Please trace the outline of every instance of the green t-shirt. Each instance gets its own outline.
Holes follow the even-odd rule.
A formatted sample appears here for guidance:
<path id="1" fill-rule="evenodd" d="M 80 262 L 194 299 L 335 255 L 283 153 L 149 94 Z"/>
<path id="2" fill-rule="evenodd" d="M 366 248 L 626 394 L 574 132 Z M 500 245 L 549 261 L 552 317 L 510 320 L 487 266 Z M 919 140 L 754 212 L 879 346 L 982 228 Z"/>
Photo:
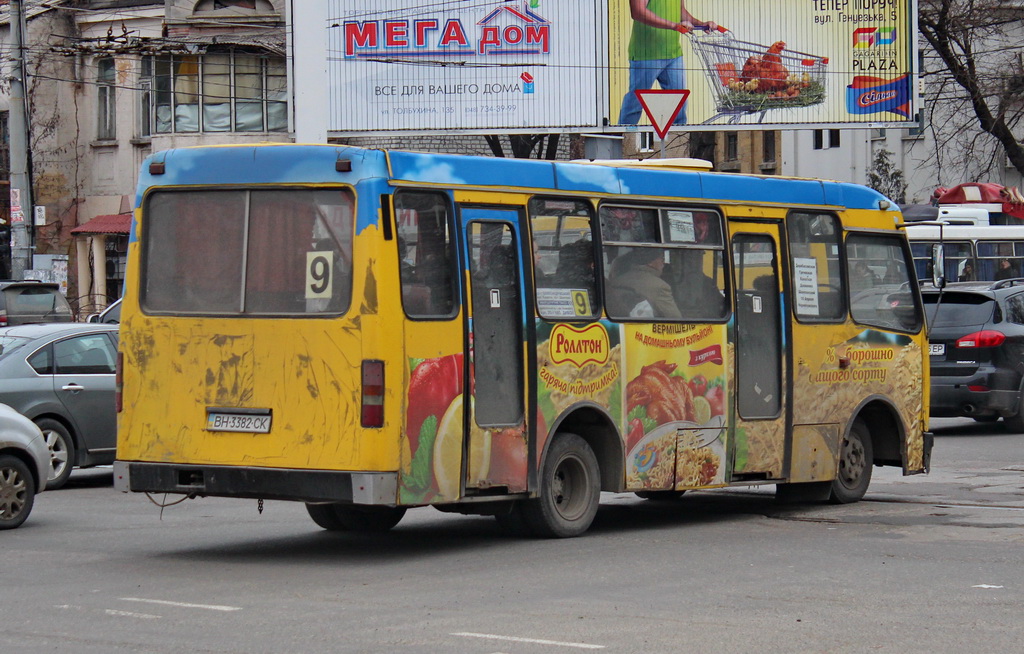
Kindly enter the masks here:
<path id="1" fill-rule="evenodd" d="M 634 21 L 629 46 L 628 52 L 630 61 L 637 61 L 671 59 L 682 56 L 682 51 L 680 43 L 681 34 L 675 30 L 658 28 L 647 25 L 638 21 Z M 674 23 L 681 23 L 681 0 L 649 0 L 647 6 L 649 10 L 658 16 Z"/>

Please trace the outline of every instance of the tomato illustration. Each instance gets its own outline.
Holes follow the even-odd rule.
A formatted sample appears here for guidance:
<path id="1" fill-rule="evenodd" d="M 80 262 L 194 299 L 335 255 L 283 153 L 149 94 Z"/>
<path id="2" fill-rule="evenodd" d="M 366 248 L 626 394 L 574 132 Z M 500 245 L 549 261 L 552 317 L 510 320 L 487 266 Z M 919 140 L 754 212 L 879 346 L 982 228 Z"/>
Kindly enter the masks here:
<path id="1" fill-rule="evenodd" d="M 692 391 L 695 396 L 699 395 L 702 396 L 707 392 L 708 381 L 704 375 L 697 375 L 690 380 L 689 383 Z"/>
<path id="2" fill-rule="evenodd" d="M 510 428 L 492 432 L 491 437 L 490 468 L 488 477 L 491 482 L 520 482 L 526 480 L 527 462 L 527 444 L 523 431 L 519 428 Z"/>
<path id="3" fill-rule="evenodd" d="M 642 420 L 635 418 L 629 421 L 629 430 L 626 437 L 626 452 L 628 453 L 632 451 L 635 446 L 644 436 L 644 426 Z"/>
<path id="4" fill-rule="evenodd" d="M 725 415 L 725 395 L 723 386 L 719 385 L 715 385 L 707 389 L 707 390 L 704 396 L 708 401 L 712 410 L 712 415 Z"/>
<path id="5" fill-rule="evenodd" d="M 429 416 L 435 416 L 439 420 L 455 398 L 463 393 L 463 353 L 459 353 L 448 356 L 424 360 L 413 370 L 410 378 L 407 414 L 407 432 L 410 442 L 411 452 L 416 452 L 423 423 Z"/>

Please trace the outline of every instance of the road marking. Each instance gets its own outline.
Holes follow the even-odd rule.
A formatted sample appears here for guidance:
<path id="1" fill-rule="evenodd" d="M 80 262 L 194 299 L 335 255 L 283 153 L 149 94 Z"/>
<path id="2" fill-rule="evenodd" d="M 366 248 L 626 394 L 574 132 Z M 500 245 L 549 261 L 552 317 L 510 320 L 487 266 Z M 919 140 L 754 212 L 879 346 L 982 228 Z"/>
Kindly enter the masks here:
<path id="1" fill-rule="evenodd" d="M 154 604 L 187 608 L 193 608 L 228 612 L 242 610 L 242 608 L 238 607 L 219 605 L 211 605 L 190 603 L 176 602 L 163 600 L 125 597 L 118 599 L 122 601 L 149 603 Z"/>
<path id="2" fill-rule="evenodd" d="M 449 635 L 455 636 L 476 638 L 497 640 L 524 643 L 588 649 L 602 649 L 606 646 L 582 643 L 563 642 L 550 640 L 506 636 L 490 634 L 485 634 L 466 632 L 457 632 Z"/>
<path id="3" fill-rule="evenodd" d="M 149 614 L 138 613 L 116 610 L 110 609 L 106 609 L 105 612 L 108 615 L 124 617 L 130 617 L 144 619 L 159 619 L 161 616 Z"/>

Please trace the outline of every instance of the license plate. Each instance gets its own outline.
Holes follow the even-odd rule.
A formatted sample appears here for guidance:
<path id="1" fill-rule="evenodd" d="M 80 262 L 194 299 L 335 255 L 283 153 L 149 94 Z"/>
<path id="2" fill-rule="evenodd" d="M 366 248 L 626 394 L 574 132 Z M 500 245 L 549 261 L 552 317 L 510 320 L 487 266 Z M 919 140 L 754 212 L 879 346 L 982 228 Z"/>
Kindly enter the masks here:
<path id="1" fill-rule="evenodd" d="M 944 355 L 945 351 L 945 344 L 929 344 L 929 354 L 932 356 Z"/>
<path id="2" fill-rule="evenodd" d="M 210 431 L 235 432 L 258 433 L 270 433 L 272 418 L 269 412 L 258 414 L 227 412 L 208 412 L 206 429 Z"/>

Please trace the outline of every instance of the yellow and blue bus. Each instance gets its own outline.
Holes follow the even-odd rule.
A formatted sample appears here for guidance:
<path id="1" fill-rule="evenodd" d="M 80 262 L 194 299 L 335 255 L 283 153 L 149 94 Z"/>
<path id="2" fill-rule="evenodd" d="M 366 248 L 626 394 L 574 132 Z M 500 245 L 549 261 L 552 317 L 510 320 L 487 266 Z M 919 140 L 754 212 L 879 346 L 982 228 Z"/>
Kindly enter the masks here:
<path id="1" fill-rule="evenodd" d="M 567 162 L 490 158 L 308 145 L 250 145 L 177 149 L 158 153 L 145 161 L 139 181 L 122 314 L 119 366 L 117 487 L 123 491 L 299 501 L 318 525 L 329 530 L 385 530 L 395 526 L 410 506 L 492 516 L 512 530 L 550 538 L 580 535 L 591 525 L 603 490 L 661 499 L 697 489 L 774 484 L 781 498 L 852 503 L 865 495 L 875 465 L 896 466 L 909 475 L 927 471 L 932 441 L 928 428 L 928 366 L 920 297 L 900 214 L 886 198 L 865 187 L 835 182 L 715 173 L 698 160 Z M 900 277 L 866 279 L 863 263 L 897 261 Z"/>

